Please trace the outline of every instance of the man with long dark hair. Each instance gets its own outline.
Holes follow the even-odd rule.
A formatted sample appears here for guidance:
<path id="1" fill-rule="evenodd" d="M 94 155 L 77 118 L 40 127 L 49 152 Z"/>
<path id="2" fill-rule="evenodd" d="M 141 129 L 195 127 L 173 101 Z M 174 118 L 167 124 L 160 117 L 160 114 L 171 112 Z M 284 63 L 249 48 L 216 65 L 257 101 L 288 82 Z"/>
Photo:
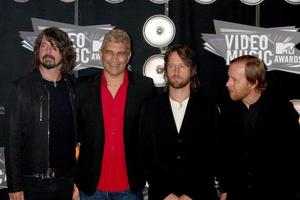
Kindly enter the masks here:
<path id="1" fill-rule="evenodd" d="M 43 30 L 38 36 L 35 43 L 33 61 L 34 68 L 32 73 L 13 82 L 13 88 L 9 99 L 7 117 L 8 115 L 8 129 L 5 150 L 9 196 L 10 200 L 24 200 L 39 199 L 66 200 L 72 198 L 73 188 L 73 174 L 75 165 L 76 123 L 75 100 L 75 94 L 73 88 L 74 82 L 70 75 L 75 64 L 76 56 L 72 43 L 66 33 L 56 27 L 51 27 Z"/>

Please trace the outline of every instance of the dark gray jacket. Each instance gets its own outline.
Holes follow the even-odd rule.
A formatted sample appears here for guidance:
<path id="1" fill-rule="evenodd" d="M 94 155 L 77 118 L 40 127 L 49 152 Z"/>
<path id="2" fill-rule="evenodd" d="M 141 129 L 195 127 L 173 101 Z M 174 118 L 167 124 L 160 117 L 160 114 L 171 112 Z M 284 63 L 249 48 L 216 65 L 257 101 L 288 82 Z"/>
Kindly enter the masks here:
<path id="1" fill-rule="evenodd" d="M 44 173 L 47 170 L 49 162 L 49 147 L 48 143 L 49 123 L 49 96 L 47 88 L 43 81 L 42 77 L 38 71 L 33 71 L 32 73 L 13 82 L 13 86 L 8 103 L 7 122 L 8 127 L 5 147 L 6 167 L 8 182 L 8 187 L 10 192 L 22 191 L 22 174 Z M 73 114 L 74 126 L 75 133 L 77 131 L 75 105 L 75 94 L 73 88 L 74 83 L 71 77 L 65 78 L 69 91 Z"/>

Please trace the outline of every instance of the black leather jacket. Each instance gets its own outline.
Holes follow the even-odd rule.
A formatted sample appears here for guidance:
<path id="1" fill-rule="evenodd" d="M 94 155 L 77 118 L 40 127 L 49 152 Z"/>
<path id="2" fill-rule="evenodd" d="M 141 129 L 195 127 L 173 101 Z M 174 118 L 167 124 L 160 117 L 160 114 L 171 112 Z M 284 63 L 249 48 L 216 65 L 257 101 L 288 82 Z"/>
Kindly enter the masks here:
<path id="1" fill-rule="evenodd" d="M 46 86 L 39 72 L 35 71 L 30 74 L 13 82 L 13 86 L 8 105 L 7 120 L 7 124 L 8 128 L 5 149 L 6 167 L 8 182 L 8 187 L 10 192 L 22 191 L 22 175 L 26 174 L 41 173 L 45 172 L 48 168 L 49 162 L 49 146 L 48 142 L 49 132 L 49 109 L 50 97 Z M 74 83 L 70 76 L 69 78 L 64 78 L 68 86 L 73 113 L 74 127 L 75 133 L 77 129 L 75 106 L 75 94 L 73 88 Z"/>

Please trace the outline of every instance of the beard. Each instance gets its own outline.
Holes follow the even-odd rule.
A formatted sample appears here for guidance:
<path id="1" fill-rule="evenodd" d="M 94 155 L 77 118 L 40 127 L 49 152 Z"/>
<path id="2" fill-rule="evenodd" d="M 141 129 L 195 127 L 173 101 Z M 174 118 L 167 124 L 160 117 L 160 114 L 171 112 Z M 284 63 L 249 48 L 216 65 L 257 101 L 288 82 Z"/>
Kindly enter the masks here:
<path id="1" fill-rule="evenodd" d="M 53 56 L 49 55 L 45 55 L 45 57 L 44 55 L 41 62 L 42 66 L 43 66 L 47 69 L 51 69 L 56 67 L 62 63 L 62 59 L 61 61 L 57 63 L 55 62 L 55 58 Z"/>
<path id="2" fill-rule="evenodd" d="M 190 78 L 186 79 L 180 78 L 182 77 L 177 77 L 176 79 L 173 77 L 168 77 L 168 84 L 172 87 L 176 89 L 180 89 L 183 88 L 190 83 Z"/>

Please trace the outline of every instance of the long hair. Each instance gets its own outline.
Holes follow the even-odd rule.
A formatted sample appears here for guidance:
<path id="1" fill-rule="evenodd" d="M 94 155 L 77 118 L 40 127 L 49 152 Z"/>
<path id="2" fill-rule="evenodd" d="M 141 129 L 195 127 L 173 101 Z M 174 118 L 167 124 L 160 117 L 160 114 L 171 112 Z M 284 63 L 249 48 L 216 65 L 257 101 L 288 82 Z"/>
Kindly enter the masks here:
<path id="1" fill-rule="evenodd" d="M 38 36 L 35 42 L 33 60 L 33 65 L 34 69 L 38 69 L 40 66 L 41 62 L 39 58 L 39 51 L 42 39 L 44 37 L 50 42 L 52 46 L 57 46 L 62 56 L 62 64 L 61 73 L 62 77 L 64 77 L 72 72 L 73 69 L 75 65 L 76 58 L 76 54 L 73 45 L 72 41 L 69 39 L 68 34 L 61 30 L 55 27 L 51 27 L 43 30 Z"/>
<path id="2" fill-rule="evenodd" d="M 230 61 L 230 65 L 236 63 L 241 63 L 245 64 L 245 75 L 247 80 L 252 84 L 258 83 L 255 89 L 260 92 L 261 92 L 265 90 L 267 86 L 266 77 L 267 68 L 263 61 L 256 57 L 251 55 L 244 55 Z"/>
<path id="3" fill-rule="evenodd" d="M 195 91 L 200 85 L 200 84 L 197 73 L 197 60 L 196 55 L 192 49 L 185 45 L 178 44 L 180 45 L 175 45 L 169 48 L 165 54 L 164 59 L 164 77 L 166 81 L 167 79 L 167 67 L 171 53 L 176 52 L 178 52 L 177 53 L 184 63 L 186 65 L 190 67 L 192 73 L 190 81 L 191 83 L 191 89 Z"/>

